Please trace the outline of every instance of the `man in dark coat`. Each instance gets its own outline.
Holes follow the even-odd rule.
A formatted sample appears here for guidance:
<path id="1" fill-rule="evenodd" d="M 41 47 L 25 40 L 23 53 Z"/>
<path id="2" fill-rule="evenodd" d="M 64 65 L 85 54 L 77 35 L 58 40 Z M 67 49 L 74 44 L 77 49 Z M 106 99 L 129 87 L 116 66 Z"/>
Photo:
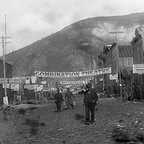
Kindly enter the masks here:
<path id="1" fill-rule="evenodd" d="M 93 123 L 95 120 L 95 107 L 97 103 L 98 97 L 96 92 L 94 88 L 92 88 L 92 83 L 91 85 L 90 83 L 86 85 L 86 90 L 84 94 L 84 98 L 85 112 L 85 119 L 86 123 L 90 123 L 89 122 Z"/>
<path id="2" fill-rule="evenodd" d="M 72 108 L 73 109 L 74 108 L 73 101 L 73 95 L 69 88 L 67 88 L 67 91 L 65 95 L 65 99 L 66 105 L 68 109 Z"/>
<path id="3" fill-rule="evenodd" d="M 57 111 L 58 112 L 62 111 L 61 110 L 61 106 L 63 101 L 63 97 L 59 90 L 60 89 L 57 89 L 57 93 L 55 95 L 55 100 Z"/>

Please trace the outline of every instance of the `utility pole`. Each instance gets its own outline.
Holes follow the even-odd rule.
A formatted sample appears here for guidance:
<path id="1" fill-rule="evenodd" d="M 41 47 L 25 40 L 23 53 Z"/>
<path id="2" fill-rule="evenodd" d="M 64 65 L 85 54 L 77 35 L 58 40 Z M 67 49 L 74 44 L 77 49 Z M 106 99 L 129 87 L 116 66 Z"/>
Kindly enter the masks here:
<path id="1" fill-rule="evenodd" d="M 113 35 L 114 35 L 116 44 L 117 44 L 117 49 L 118 47 L 118 34 L 123 34 L 125 32 L 121 31 L 110 31 L 112 32 L 108 32 Z M 121 71 L 118 63 L 118 73 L 120 73 L 119 77 L 120 87 L 120 96 L 122 99 L 122 86 L 121 81 L 122 83 L 121 78 Z"/>
<path id="2" fill-rule="evenodd" d="M 103 92 L 105 95 L 105 77 L 103 72 Z M 103 61 L 103 70 L 105 66 L 105 64 L 104 59 Z"/>
<path id="3" fill-rule="evenodd" d="M 4 36 L 3 34 L 1 38 L 2 42 L 3 56 L 3 68 L 4 82 L 4 94 L 3 103 L 7 105 L 9 104 L 8 101 L 7 90 L 7 86 L 6 71 L 6 56 L 5 58 L 6 52 L 6 46 L 8 42 L 7 43 L 8 36 L 7 38 L 7 33 L 6 18 L 6 14 L 4 17 L 5 21 L 4 19 Z"/>
<path id="4" fill-rule="evenodd" d="M 90 69 L 91 71 L 94 70 L 94 63 L 93 59 L 94 59 L 92 55 L 90 54 L 89 53 L 90 65 Z M 90 76 L 90 77 L 92 81 L 93 86 L 94 85 L 95 77 L 96 76 Z"/>
<path id="5" fill-rule="evenodd" d="M 3 53 L 3 69 L 4 83 L 4 95 L 5 101 L 3 98 L 3 103 L 7 105 L 8 105 L 7 91 L 7 87 L 6 74 L 6 69 L 5 56 L 5 42 L 3 34 L 1 38 L 2 39 L 2 43 Z"/>

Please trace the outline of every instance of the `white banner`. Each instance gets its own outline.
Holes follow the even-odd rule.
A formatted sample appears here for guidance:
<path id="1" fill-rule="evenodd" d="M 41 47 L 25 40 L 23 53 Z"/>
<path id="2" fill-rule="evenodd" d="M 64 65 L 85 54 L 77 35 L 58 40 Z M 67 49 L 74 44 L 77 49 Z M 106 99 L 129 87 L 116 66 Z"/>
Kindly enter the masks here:
<path id="1" fill-rule="evenodd" d="M 41 81 L 41 84 L 46 85 L 47 83 L 47 81 Z"/>
<path id="2" fill-rule="evenodd" d="M 5 85 L 3 82 L 3 87 L 4 89 L 6 85 L 6 88 L 10 88 L 10 84 L 6 83 Z"/>
<path id="3" fill-rule="evenodd" d="M 69 84 L 73 85 L 74 84 L 75 85 L 76 84 L 80 85 L 78 84 L 84 84 L 86 82 L 84 81 L 60 81 L 60 84 L 66 85 L 64 84 Z"/>
<path id="4" fill-rule="evenodd" d="M 111 73 L 110 78 L 110 80 L 117 80 L 118 78 L 118 74 L 117 74 L 112 75 Z"/>
<path id="5" fill-rule="evenodd" d="M 20 87 L 20 85 L 18 84 L 11 84 L 11 89 L 16 90 L 14 91 L 19 91 Z"/>
<path id="6" fill-rule="evenodd" d="M 27 78 L 25 77 L 14 77 L 12 78 L 6 78 L 6 82 L 8 83 L 12 83 L 16 84 L 17 83 L 18 84 L 25 80 Z M 4 83 L 4 78 L 0 78 L 0 83 Z"/>
<path id="7" fill-rule="evenodd" d="M 24 89 L 34 90 L 39 86 L 37 85 L 33 84 L 35 85 L 29 84 L 25 84 L 24 87 Z"/>
<path id="8" fill-rule="evenodd" d="M 133 67 L 133 73 L 143 74 L 144 72 L 144 64 L 134 64 Z"/>
<path id="9" fill-rule="evenodd" d="M 4 78 L 0 78 L 0 83 L 3 84 L 4 82 Z M 9 81 L 8 78 L 5 79 L 6 83 L 10 82 Z"/>
<path id="10" fill-rule="evenodd" d="M 42 90 L 43 90 L 43 85 L 37 85 L 36 90 L 38 92 Z"/>
<path id="11" fill-rule="evenodd" d="M 111 67 L 106 67 L 108 68 L 104 68 L 95 70 L 84 71 L 74 72 L 49 72 L 35 71 L 35 76 L 38 77 L 78 77 L 93 76 L 103 74 L 110 74 L 111 72 Z"/>

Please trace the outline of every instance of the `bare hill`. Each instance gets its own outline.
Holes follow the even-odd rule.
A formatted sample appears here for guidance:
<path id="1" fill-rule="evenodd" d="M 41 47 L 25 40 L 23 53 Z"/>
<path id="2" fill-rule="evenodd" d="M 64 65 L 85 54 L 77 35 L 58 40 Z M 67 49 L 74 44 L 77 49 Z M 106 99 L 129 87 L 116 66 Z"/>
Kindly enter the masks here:
<path id="1" fill-rule="evenodd" d="M 28 75 L 32 74 L 35 70 L 50 71 L 76 71 L 88 69 L 91 67 L 91 63 L 95 61 L 95 65 L 97 66 L 97 56 L 103 47 L 104 43 L 110 42 L 114 40 L 114 35 L 110 34 L 110 32 L 115 31 L 123 31 L 124 33 L 119 35 L 118 38 L 120 43 L 126 43 L 130 41 L 134 35 L 135 28 L 141 25 L 144 25 L 144 13 L 137 13 L 135 14 L 127 15 L 123 16 L 101 17 L 91 18 L 83 20 L 73 24 L 66 27 L 60 31 L 42 39 L 38 41 L 34 42 L 34 43 L 19 50 L 14 52 L 7 55 L 7 60 L 11 62 L 14 66 L 14 70 L 13 74 L 16 76 L 21 76 Z M 93 58 L 90 56 L 92 54 Z"/>

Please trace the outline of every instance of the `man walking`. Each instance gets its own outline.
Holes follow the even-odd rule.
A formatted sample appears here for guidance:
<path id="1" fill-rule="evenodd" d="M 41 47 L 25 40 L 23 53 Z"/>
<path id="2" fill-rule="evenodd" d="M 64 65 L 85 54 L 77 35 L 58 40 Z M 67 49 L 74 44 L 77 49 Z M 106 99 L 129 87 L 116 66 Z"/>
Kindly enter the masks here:
<path id="1" fill-rule="evenodd" d="M 62 111 L 61 110 L 61 106 L 63 101 L 63 97 L 59 90 L 60 89 L 57 89 L 57 93 L 55 95 L 55 100 L 57 111 L 58 112 Z"/>
<path id="2" fill-rule="evenodd" d="M 84 94 L 84 98 L 85 112 L 85 120 L 86 124 L 93 123 L 95 122 L 95 108 L 98 98 L 97 94 L 94 88 L 92 88 L 92 83 L 91 85 L 90 83 L 86 85 L 86 90 Z"/>

